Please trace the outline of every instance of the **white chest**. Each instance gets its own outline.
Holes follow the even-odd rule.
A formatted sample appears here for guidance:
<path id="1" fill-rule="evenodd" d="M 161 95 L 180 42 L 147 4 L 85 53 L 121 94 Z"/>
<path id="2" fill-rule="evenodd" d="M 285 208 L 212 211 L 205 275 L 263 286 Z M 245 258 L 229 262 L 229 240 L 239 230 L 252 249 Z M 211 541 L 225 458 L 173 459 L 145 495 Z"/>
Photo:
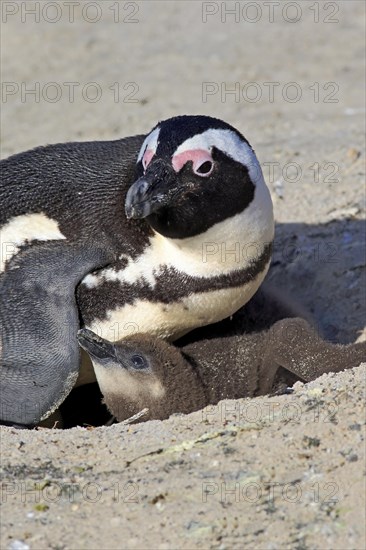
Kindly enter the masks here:
<path id="1" fill-rule="evenodd" d="M 122 295 L 111 304 L 103 321 L 95 320 L 86 326 L 107 340 L 116 341 L 136 332 L 146 332 L 168 340 L 176 339 L 194 328 L 218 321 L 234 313 L 252 297 L 265 277 L 269 264 L 269 257 L 265 263 L 260 261 L 265 248 L 273 239 L 273 216 L 265 216 L 256 209 L 250 214 L 249 209 L 244 212 L 217 224 L 201 235 L 187 239 L 167 239 L 158 234 L 153 236 L 147 249 L 133 261 L 129 259 L 127 266 L 119 271 L 112 268 L 108 268 L 87 276 L 83 282 L 88 288 L 95 289 L 109 281 L 119 282 L 122 289 L 129 285 L 137 285 L 148 290 L 154 299 L 144 296 L 143 292 L 127 304 Z M 217 281 L 228 280 L 252 266 L 256 266 L 257 261 L 258 267 L 250 278 L 233 284 L 215 286 Z M 156 299 L 158 285 L 160 293 L 166 282 L 163 299 Z M 167 270 L 174 274 L 164 279 Z M 248 214 L 252 223 L 248 223 Z M 192 280 L 197 283 L 196 289 Z"/>

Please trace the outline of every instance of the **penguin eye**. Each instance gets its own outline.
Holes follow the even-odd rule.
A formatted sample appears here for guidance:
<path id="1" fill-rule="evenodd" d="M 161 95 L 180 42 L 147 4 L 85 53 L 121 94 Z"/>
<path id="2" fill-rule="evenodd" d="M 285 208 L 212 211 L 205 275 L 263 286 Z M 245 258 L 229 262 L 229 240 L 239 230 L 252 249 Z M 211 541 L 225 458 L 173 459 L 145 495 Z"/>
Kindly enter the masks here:
<path id="1" fill-rule="evenodd" d="M 200 164 L 201 165 L 195 166 L 193 168 L 193 172 L 197 175 L 205 177 L 209 176 L 212 172 L 214 164 L 212 161 L 207 160 Z"/>
<path id="2" fill-rule="evenodd" d="M 140 355 L 132 355 L 131 357 L 131 361 L 135 369 L 144 369 L 148 367 L 148 366 L 144 358 Z"/>

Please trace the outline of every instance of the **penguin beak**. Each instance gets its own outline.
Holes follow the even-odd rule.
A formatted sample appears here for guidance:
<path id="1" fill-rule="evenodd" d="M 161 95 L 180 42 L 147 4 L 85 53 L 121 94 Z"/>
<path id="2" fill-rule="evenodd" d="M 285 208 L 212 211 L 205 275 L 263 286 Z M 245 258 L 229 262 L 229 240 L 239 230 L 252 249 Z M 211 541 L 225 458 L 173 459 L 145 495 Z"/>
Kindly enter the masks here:
<path id="1" fill-rule="evenodd" d="M 80 329 L 77 334 L 77 337 L 80 345 L 92 358 L 99 359 L 116 359 L 115 348 L 114 344 L 103 339 L 93 332 L 87 329 Z"/>
<path id="2" fill-rule="evenodd" d="M 148 166 L 145 174 L 132 184 L 126 196 L 125 209 L 127 219 L 128 218 L 140 219 L 145 218 L 151 214 L 156 212 L 163 207 L 168 206 L 171 202 L 172 197 L 176 194 L 177 190 L 176 174 L 172 166 L 162 159 L 157 159 Z"/>

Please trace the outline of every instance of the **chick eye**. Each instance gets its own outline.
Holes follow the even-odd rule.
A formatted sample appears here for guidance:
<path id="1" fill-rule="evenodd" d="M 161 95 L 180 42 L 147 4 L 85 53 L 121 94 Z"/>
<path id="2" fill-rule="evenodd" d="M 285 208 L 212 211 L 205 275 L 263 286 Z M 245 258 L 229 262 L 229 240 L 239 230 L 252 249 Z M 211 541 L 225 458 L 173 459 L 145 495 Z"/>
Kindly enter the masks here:
<path id="1" fill-rule="evenodd" d="M 131 357 L 131 361 L 135 369 L 142 369 L 147 368 L 147 365 L 145 359 L 140 355 L 132 355 Z"/>
<path id="2" fill-rule="evenodd" d="M 194 173 L 201 176 L 206 176 L 210 175 L 213 169 L 213 162 L 209 161 L 206 161 L 201 164 L 193 169 Z"/>

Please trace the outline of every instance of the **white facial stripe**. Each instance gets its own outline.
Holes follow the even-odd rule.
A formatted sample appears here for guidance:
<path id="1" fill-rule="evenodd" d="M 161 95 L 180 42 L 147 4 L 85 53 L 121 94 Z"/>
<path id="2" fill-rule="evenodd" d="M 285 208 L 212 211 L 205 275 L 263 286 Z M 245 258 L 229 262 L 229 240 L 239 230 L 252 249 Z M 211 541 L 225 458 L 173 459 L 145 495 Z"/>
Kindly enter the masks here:
<path id="1" fill-rule="evenodd" d="M 33 214 L 26 214 L 12 218 L 6 225 L 1 228 L 0 233 L 0 272 L 4 271 L 5 266 L 5 262 L 9 260 L 19 251 L 19 247 L 34 240 L 46 241 L 51 240 L 58 240 L 67 238 L 59 231 L 58 221 L 49 218 L 43 213 L 35 213 Z"/>
<path id="2" fill-rule="evenodd" d="M 155 153 L 157 148 L 158 143 L 158 139 L 160 131 L 160 127 L 157 127 L 154 131 L 149 134 L 145 139 L 140 150 L 137 160 L 137 162 L 140 162 L 147 148 Z"/>
<path id="3" fill-rule="evenodd" d="M 241 287 L 231 288 L 202 293 L 196 293 L 184 298 L 180 301 L 168 304 L 154 303 L 142 299 L 130 304 L 109 311 L 106 319 L 102 321 L 96 320 L 86 327 L 106 339 L 112 341 L 119 340 L 136 333 L 136 326 L 141 334 L 145 332 L 157 337 L 172 341 L 182 336 L 194 328 L 219 321 L 231 315 L 246 303 L 254 294 L 262 282 L 267 272 L 269 265 L 269 261 L 266 268 L 252 281 Z M 116 331 L 116 326 L 122 329 Z M 95 367 L 97 378 L 98 373 Z"/>
<path id="4" fill-rule="evenodd" d="M 258 161 L 254 152 L 248 144 L 244 141 L 234 132 L 228 129 L 210 129 L 187 140 L 180 145 L 175 152 L 174 156 L 178 155 L 188 150 L 201 149 L 209 150 L 213 146 L 225 153 L 233 159 L 247 167 L 249 172 L 250 177 L 254 184 L 263 180 L 262 172 Z"/>

